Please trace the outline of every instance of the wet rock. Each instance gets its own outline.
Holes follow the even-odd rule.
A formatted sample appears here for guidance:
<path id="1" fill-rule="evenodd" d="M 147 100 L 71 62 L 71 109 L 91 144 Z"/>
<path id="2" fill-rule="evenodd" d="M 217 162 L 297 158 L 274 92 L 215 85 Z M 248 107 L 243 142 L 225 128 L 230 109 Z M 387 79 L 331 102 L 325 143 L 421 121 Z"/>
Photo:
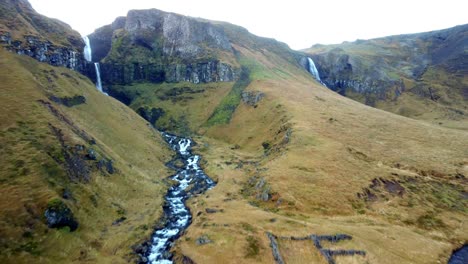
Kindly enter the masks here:
<path id="1" fill-rule="evenodd" d="M 65 203 L 59 199 L 52 199 L 48 204 L 44 214 L 45 218 L 46 218 L 46 222 L 49 228 L 54 228 L 69 227 L 70 231 L 74 231 L 78 228 L 78 223 L 75 219 L 71 210 Z"/>
<path id="2" fill-rule="evenodd" d="M 196 245 L 202 245 L 210 243 L 212 243 L 212 239 L 211 241 L 207 235 L 202 235 L 201 237 L 197 238 L 195 242 L 196 242 Z"/>

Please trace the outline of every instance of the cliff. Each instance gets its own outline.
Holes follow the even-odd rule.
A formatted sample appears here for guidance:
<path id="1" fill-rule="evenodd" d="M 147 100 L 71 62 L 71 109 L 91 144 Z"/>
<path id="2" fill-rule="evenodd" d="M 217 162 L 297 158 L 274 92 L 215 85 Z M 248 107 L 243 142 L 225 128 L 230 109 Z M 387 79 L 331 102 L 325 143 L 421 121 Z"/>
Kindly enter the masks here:
<path id="1" fill-rule="evenodd" d="M 92 49 L 92 60 L 101 63 L 103 82 L 107 84 L 128 84 L 138 81 L 157 83 L 168 82 L 183 82 L 202 83 L 213 82 L 229 82 L 237 79 L 238 69 L 234 52 L 229 39 L 222 27 L 204 20 L 187 17 L 154 9 L 148 10 L 135 10 L 129 11 L 127 17 L 119 17 L 112 24 L 97 29 L 93 34 L 89 35 L 90 42 Z"/>
<path id="2" fill-rule="evenodd" d="M 323 82 L 331 89 L 341 94 L 369 105 L 407 116 L 432 120 L 437 119 L 466 119 L 468 94 L 468 55 L 466 51 L 468 44 L 468 25 L 463 25 L 452 28 L 423 33 L 393 36 L 368 40 L 360 40 L 334 45 L 317 45 L 305 50 L 315 62 Z M 426 112 L 437 112 L 434 116 L 426 117 Z"/>

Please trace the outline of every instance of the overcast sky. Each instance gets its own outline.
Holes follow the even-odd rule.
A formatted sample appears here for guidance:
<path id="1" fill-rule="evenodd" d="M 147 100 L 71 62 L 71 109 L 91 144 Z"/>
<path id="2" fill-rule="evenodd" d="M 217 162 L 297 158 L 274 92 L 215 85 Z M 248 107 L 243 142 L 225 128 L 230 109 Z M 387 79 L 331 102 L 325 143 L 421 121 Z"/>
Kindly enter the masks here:
<path id="1" fill-rule="evenodd" d="M 123 16 L 131 9 L 141 9 L 154 8 L 190 16 L 230 22 L 244 27 L 254 34 L 273 38 L 286 43 L 295 49 L 307 48 L 316 43 L 327 44 L 340 43 L 344 41 L 351 41 L 405 33 L 414 33 L 446 28 L 468 23 L 468 0 L 428 0 L 424 1 L 410 0 L 285 0 L 278 1 L 268 0 L 154 0 L 29 0 L 34 8 L 40 13 L 50 17 L 57 18 L 69 24 L 83 35 L 92 33 L 96 28 L 110 23 L 118 16 Z"/>

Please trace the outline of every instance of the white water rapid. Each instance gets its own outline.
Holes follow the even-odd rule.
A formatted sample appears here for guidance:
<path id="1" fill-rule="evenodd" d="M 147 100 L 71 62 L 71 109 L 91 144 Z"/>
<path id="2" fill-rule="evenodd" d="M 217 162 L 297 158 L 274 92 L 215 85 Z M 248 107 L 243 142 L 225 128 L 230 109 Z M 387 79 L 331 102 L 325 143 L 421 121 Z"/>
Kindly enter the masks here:
<path id="1" fill-rule="evenodd" d="M 168 264 L 173 263 L 171 254 L 169 253 L 173 243 L 190 224 L 192 217 L 188 207 L 184 203 L 190 196 L 202 193 L 216 185 L 203 171 L 199 165 L 200 156 L 191 154 L 190 148 L 193 140 L 163 133 L 164 138 L 177 153 L 176 157 L 168 164 L 169 167 L 177 170 L 177 173 L 170 178 L 180 183 L 170 187 L 165 197 L 166 202 L 163 208 L 165 216 L 164 226 L 154 232 L 151 241 L 151 245 L 147 254 L 148 263 L 155 264 Z M 185 164 L 182 166 L 176 164 L 181 161 Z"/>

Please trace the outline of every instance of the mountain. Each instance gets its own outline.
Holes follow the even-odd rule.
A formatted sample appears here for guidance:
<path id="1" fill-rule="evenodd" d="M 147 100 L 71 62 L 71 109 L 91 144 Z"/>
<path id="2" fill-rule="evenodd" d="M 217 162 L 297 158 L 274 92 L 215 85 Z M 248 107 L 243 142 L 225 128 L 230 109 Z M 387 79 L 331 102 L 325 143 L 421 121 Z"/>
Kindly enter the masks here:
<path id="1" fill-rule="evenodd" d="M 424 33 L 393 36 L 368 40 L 360 40 L 334 45 L 316 45 L 304 51 L 311 55 L 319 71 L 323 82 L 331 89 L 345 96 L 372 106 L 405 116 L 429 121 L 444 126 L 463 129 L 467 129 L 468 71 L 468 25 L 461 25 L 452 28 Z"/>
<path id="2" fill-rule="evenodd" d="M 227 23 L 188 17 L 152 9 L 131 11 L 110 25 L 99 28 L 89 36 L 93 62 L 100 63 L 104 90 L 123 104 L 97 91 L 86 76 L 62 67 L 55 67 L 4 51 L 1 55 L 2 104 L 12 111 L 2 111 L 2 195 L 7 194 L 1 205 L 1 262 L 110 262 L 146 261 L 153 227 L 161 225 L 162 198 L 171 181 L 164 181 L 171 174 L 164 166 L 166 162 L 175 168 L 185 165 L 178 156 L 170 163 L 171 152 L 162 145 L 161 137 L 148 124 L 175 134 L 190 136 L 196 143 L 192 150 L 202 157 L 201 167 L 217 183 L 211 190 L 193 196 L 187 202 L 192 217 L 191 224 L 174 243 L 169 254 L 176 263 L 282 263 L 329 263 L 330 259 L 339 263 L 446 263 L 453 250 L 468 242 L 467 212 L 468 136 L 467 132 L 397 115 L 361 104 L 327 89 L 306 70 L 308 54 L 291 50 L 283 43 L 250 34 L 246 29 Z M 53 229 L 47 227 L 44 210 L 59 208 L 66 212 L 63 205 L 71 211 L 79 227 L 73 231 L 73 222 L 65 228 Z M 75 179 L 68 166 L 93 168 L 89 177 Z M 40 167 L 47 163 L 56 164 L 60 177 Z M 97 167 L 103 158 L 104 165 L 111 164 L 115 171 L 111 175 L 105 166 Z M 99 154 L 97 160 L 89 160 L 90 148 Z M 82 71 L 93 81 L 97 76 L 92 71 Z M 71 190 L 73 199 L 64 199 L 67 188 Z M 81 160 L 76 166 L 66 160 Z"/>
<path id="3" fill-rule="evenodd" d="M 157 132 L 143 119 L 118 101 L 99 92 L 87 77 L 64 67 L 54 67 L 41 61 L 39 57 L 19 56 L 7 43 L 5 48 L 0 48 L 0 158 L 0 188 L 2 198 L 0 204 L 0 263 L 58 263 L 81 262 L 117 263 L 131 260 L 130 247 L 142 241 L 152 233 L 152 226 L 162 213 L 163 196 L 168 186 L 164 179 L 170 173 L 164 165 L 172 153 Z M 49 43 L 49 47 L 59 48 L 74 50 L 75 46 L 68 42 L 58 43 L 53 38 L 56 32 L 68 32 L 70 36 L 62 35 L 64 41 L 79 39 L 78 47 L 82 46 L 80 36 L 62 23 L 55 20 L 51 20 L 34 12 L 26 1 L 2 1 L 0 6 L 2 10 L 0 28 L 7 29 L 14 41 L 36 34 L 41 43 Z M 4 21 L 16 21 L 13 28 Z M 5 9 L 13 11 L 6 16 Z M 23 25 L 17 21 L 27 21 Z M 17 6 L 12 10 L 12 3 Z"/>

